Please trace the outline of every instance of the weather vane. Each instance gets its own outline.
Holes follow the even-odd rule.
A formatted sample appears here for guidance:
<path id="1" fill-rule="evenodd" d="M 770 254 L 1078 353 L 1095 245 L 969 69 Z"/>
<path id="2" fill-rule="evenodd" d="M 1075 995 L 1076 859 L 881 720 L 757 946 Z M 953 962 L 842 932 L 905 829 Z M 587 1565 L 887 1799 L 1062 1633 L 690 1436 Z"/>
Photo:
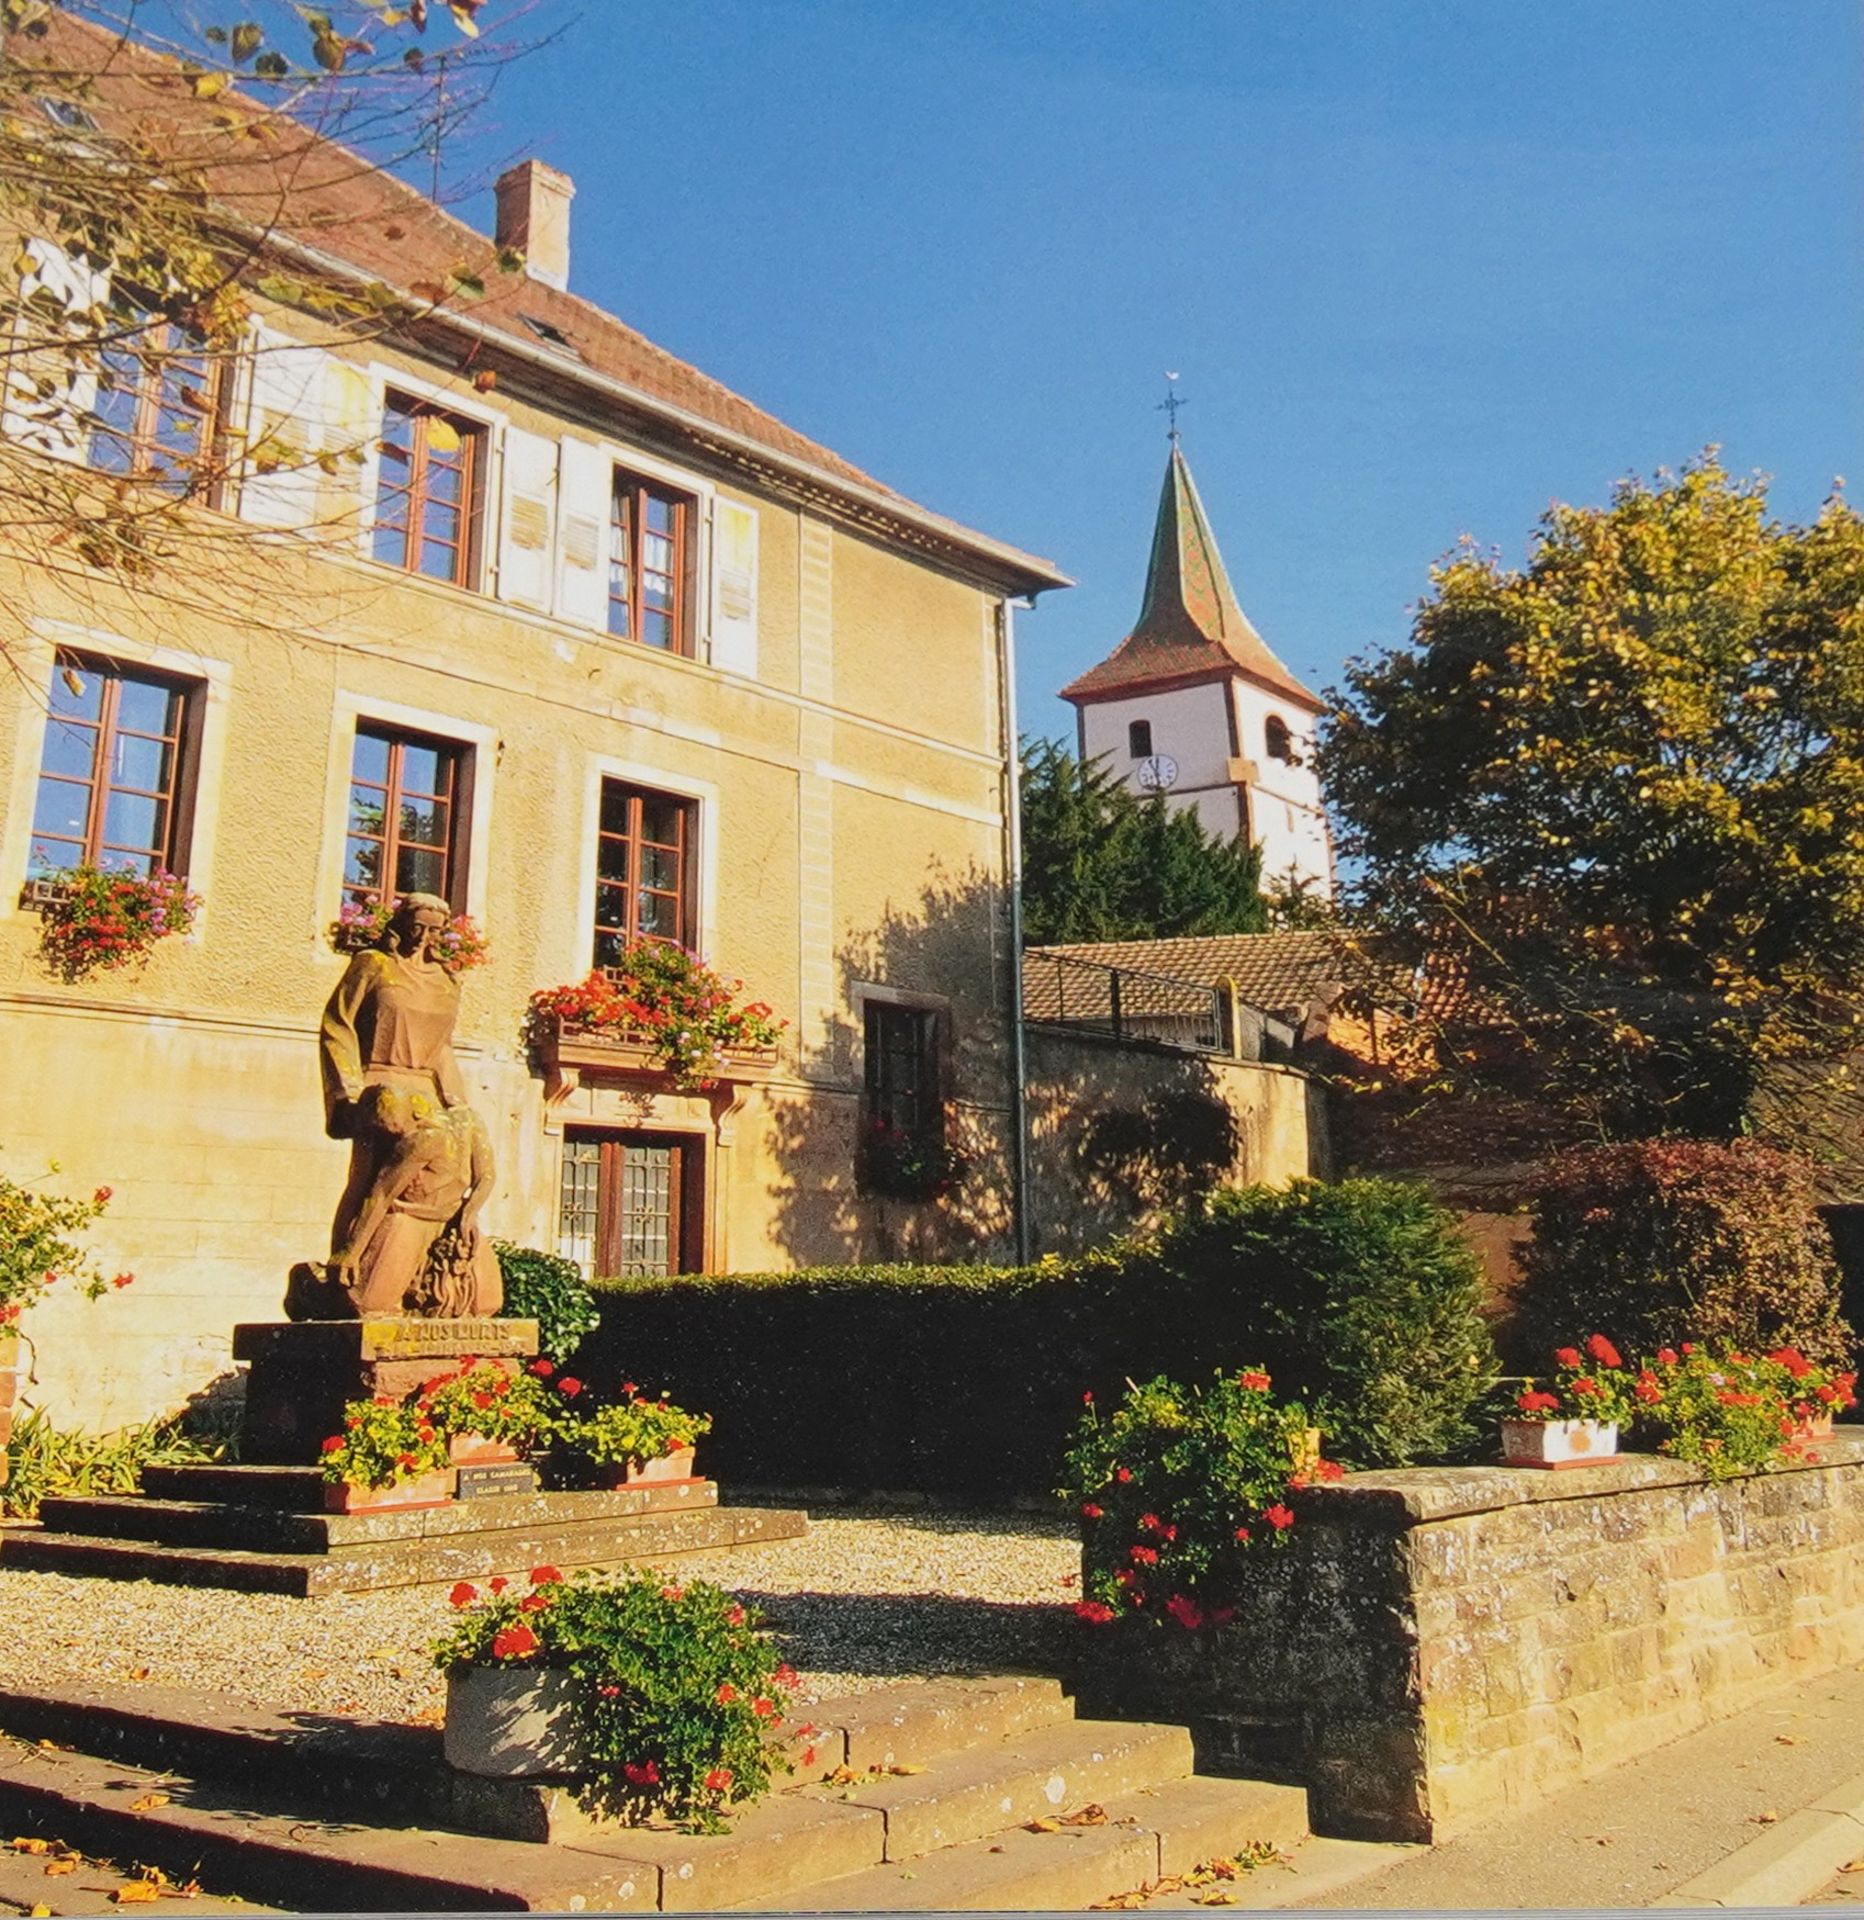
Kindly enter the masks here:
<path id="1" fill-rule="evenodd" d="M 1178 393 L 1175 384 L 1179 377 L 1177 371 L 1167 371 L 1165 376 L 1169 384 L 1166 399 L 1159 404 L 1158 410 L 1167 411 L 1170 423 L 1168 437 L 1174 446 L 1178 443 L 1177 412 L 1183 405 L 1188 404 Z"/>

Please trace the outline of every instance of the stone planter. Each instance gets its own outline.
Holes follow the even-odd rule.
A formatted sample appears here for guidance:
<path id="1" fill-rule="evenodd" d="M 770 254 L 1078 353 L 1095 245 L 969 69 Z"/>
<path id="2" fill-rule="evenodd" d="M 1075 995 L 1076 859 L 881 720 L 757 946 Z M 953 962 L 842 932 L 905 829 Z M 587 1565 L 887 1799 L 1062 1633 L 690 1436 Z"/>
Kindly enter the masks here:
<path id="1" fill-rule="evenodd" d="M 444 1757 L 454 1769 L 482 1777 L 499 1778 L 575 1774 L 585 1769 L 587 1757 L 574 1727 L 574 1675 L 548 1667 L 499 1667 L 471 1668 L 449 1675 L 444 1730 Z"/>
<path id="2" fill-rule="evenodd" d="M 450 1503 L 453 1497 L 453 1475 L 451 1469 L 442 1467 L 387 1487 L 365 1488 L 343 1483 L 326 1484 L 324 1491 L 325 1511 L 347 1514 L 391 1509 L 400 1510 L 440 1507 Z"/>
<path id="3" fill-rule="evenodd" d="M 533 1035 L 533 1052 L 545 1079 L 547 1100 L 555 1105 L 584 1081 L 645 1080 L 670 1088 L 674 1082 L 658 1047 L 621 1033 L 565 1031 L 557 1019 L 540 1020 Z M 726 1049 L 714 1078 L 724 1085 L 752 1083 L 768 1079 L 779 1063 L 777 1049 Z"/>
<path id="4" fill-rule="evenodd" d="M 518 1463 L 522 1456 L 512 1442 L 491 1439 L 475 1434 L 456 1434 L 449 1437 L 448 1446 L 449 1458 L 453 1465 L 485 1465 Z"/>
<path id="5" fill-rule="evenodd" d="M 593 1470 L 595 1484 L 605 1489 L 695 1479 L 695 1448 L 688 1446 L 649 1461 L 594 1463 Z"/>
<path id="6" fill-rule="evenodd" d="M 1501 1424 L 1503 1465 L 1548 1468 L 1583 1466 L 1617 1453 L 1618 1429 L 1617 1424 L 1590 1420 L 1543 1421 L 1503 1420 Z"/>
<path id="7" fill-rule="evenodd" d="M 5 1449 L 10 1441 L 19 1375 L 19 1340 L 15 1330 L 0 1330 L 0 1485 L 4 1485 L 8 1477 L 9 1461 Z"/>

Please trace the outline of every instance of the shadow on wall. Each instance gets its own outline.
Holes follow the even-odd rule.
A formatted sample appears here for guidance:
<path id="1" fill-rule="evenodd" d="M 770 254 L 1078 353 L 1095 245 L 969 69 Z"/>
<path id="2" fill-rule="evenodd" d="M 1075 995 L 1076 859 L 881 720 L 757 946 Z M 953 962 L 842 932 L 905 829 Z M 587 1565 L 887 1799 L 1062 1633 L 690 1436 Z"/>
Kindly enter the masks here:
<path id="1" fill-rule="evenodd" d="M 850 936 L 836 953 L 833 1004 L 824 1019 L 805 1019 L 800 1037 L 801 1070 L 817 1090 L 807 1099 L 773 1096 L 769 1139 L 777 1169 L 771 1234 L 794 1265 L 993 1259 L 1007 1256 L 1011 1243 L 1009 1172 L 1008 917 L 1002 889 L 978 868 L 950 875 L 935 866 L 915 902 L 905 908 L 890 900 L 878 922 Z M 860 1175 L 863 1128 L 866 1124 L 864 1002 L 872 988 L 886 989 L 931 1014 L 936 1082 L 943 1094 L 945 1137 L 966 1163 L 962 1178 L 942 1197 L 917 1201 L 864 1190 Z"/>

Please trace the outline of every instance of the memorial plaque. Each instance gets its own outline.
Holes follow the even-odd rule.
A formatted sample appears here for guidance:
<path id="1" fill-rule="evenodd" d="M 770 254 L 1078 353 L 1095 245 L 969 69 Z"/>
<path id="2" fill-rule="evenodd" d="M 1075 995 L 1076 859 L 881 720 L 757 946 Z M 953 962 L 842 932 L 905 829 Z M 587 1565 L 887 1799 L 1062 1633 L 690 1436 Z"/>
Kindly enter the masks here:
<path id="1" fill-rule="evenodd" d="M 533 1494 L 538 1490 L 538 1476 L 534 1468 L 521 1461 L 478 1465 L 462 1465 L 457 1472 L 457 1495 L 460 1500 L 467 1500 Z"/>

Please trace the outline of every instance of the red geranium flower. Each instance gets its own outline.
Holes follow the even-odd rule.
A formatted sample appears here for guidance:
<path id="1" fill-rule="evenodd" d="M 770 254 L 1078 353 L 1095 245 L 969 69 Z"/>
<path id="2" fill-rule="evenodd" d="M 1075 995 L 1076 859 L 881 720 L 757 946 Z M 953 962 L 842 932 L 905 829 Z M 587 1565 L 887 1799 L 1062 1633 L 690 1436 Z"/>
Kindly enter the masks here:
<path id="1" fill-rule="evenodd" d="M 1658 1349 L 1656 1358 L 1659 1363 L 1666 1366 L 1675 1366 L 1678 1362 L 1678 1356 L 1675 1350 L 1668 1347 Z"/>
<path id="2" fill-rule="evenodd" d="M 449 1597 L 450 1603 L 457 1608 L 470 1604 L 478 1598 L 477 1590 L 470 1582 L 460 1581 L 451 1590 Z"/>
<path id="3" fill-rule="evenodd" d="M 1583 1364 L 1583 1358 L 1578 1349 L 1569 1346 L 1556 1349 L 1554 1357 L 1558 1365 L 1569 1368 L 1577 1368 Z"/>
<path id="4" fill-rule="evenodd" d="M 531 1362 L 528 1369 L 535 1376 L 546 1379 L 552 1376 L 556 1370 L 553 1362 L 547 1358 L 539 1357 Z"/>
<path id="5" fill-rule="evenodd" d="M 1205 1624 L 1205 1616 L 1201 1608 L 1185 1596 L 1173 1594 L 1166 1603 L 1167 1610 L 1187 1631 L 1196 1630 Z"/>
<path id="6" fill-rule="evenodd" d="M 491 1644 L 491 1651 L 495 1659 L 520 1658 L 536 1651 L 540 1644 L 537 1635 L 526 1625 L 518 1623 L 496 1634 Z"/>
<path id="7" fill-rule="evenodd" d="M 1558 1395 L 1529 1388 L 1522 1391 L 1517 1397 L 1517 1404 L 1520 1410 L 1525 1412 L 1550 1411 L 1556 1410 L 1559 1404 Z"/>
<path id="8" fill-rule="evenodd" d="M 1278 1502 L 1264 1510 L 1263 1518 L 1272 1527 L 1279 1531 L 1292 1527 L 1295 1521 L 1295 1516 L 1292 1511 Z"/>
<path id="9" fill-rule="evenodd" d="M 1245 1526 L 1240 1526 L 1235 1531 L 1234 1537 L 1237 1542 L 1246 1544 L 1250 1540 L 1251 1536 L 1249 1528 Z"/>
<path id="10" fill-rule="evenodd" d="M 715 1699 L 718 1704 L 730 1704 L 738 1698 L 738 1691 L 731 1682 L 722 1682 L 715 1691 Z"/>
<path id="11" fill-rule="evenodd" d="M 1239 1374 L 1239 1383 L 1246 1389 L 1256 1391 L 1266 1391 L 1271 1384 L 1269 1374 L 1259 1370 L 1249 1370 Z"/>
<path id="12" fill-rule="evenodd" d="M 630 1784 L 641 1786 L 650 1786 L 658 1784 L 660 1777 L 657 1763 L 651 1760 L 641 1763 L 624 1763 L 623 1769 L 624 1777 Z"/>
<path id="13" fill-rule="evenodd" d="M 1100 1518 L 1103 1514 L 1103 1509 L 1095 1503 L 1089 1502 L 1083 1504 L 1080 1510 L 1083 1517 L 1091 1520 Z"/>
<path id="14" fill-rule="evenodd" d="M 583 1383 L 577 1378 L 566 1376 L 558 1382 L 559 1390 L 567 1397 L 574 1397 L 582 1391 Z"/>
<path id="15" fill-rule="evenodd" d="M 1151 1513 L 1146 1513 L 1141 1516 L 1138 1522 L 1139 1529 L 1146 1531 L 1157 1532 L 1162 1529 L 1162 1523 L 1158 1515 Z"/>
<path id="16" fill-rule="evenodd" d="M 1618 1350 L 1604 1335 L 1596 1333 L 1587 1338 L 1586 1348 L 1591 1357 L 1600 1364 L 1609 1368 L 1619 1368 L 1623 1363 Z"/>
<path id="17" fill-rule="evenodd" d="M 729 1768 L 717 1767 L 708 1772 L 704 1777 L 703 1784 L 708 1791 L 724 1794 L 732 1787 L 734 1776 Z"/>
<path id="18" fill-rule="evenodd" d="M 1129 1557 L 1137 1564 L 1146 1565 L 1156 1564 L 1159 1557 L 1156 1549 L 1142 1545 L 1136 1545 L 1131 1548 Z"/>
<path id="19" fill-rule="evenodd" d="M 726 1617 L 727 1624 L 734 1627 L 740 1626 L 745 1623 L 747 1616 L 745 1608 L 741 1605 L 735 1605 L 728 1610 Z"/>
<path id="20" fill-rule="evenodd" d="M 502 1593 L 510 1584 L 508 1579 L 503 1576 L 495 1576 L 489 1583 L 490 1592 L 495 1595 Z"/>
<path id="21" fill-rule="evenodd" d="M 344 1437 L 337 1435 L 328 1436 L 322 1443 L 321 1451 L 327 1454 L 341 1451 L 345 1445 Z"/>
<path id="22" fill-rule="evenodd" d="M 1083 1404 L 1091 1406 L 1094 1402 L 1094 1394 L 1090 1391 L 1084 1391 L 1082 1395 Z"/>
<path id="23" fill-rule="evenodd" d="M 1129 1483 L 1133 1477 L 1131 1470 L 1122 1466 L 1115 1469 L 1115 1479 L 1122 1484 Z"/>
<path id="24" fill-rule="evenodd" d="M 755 1716 L 761 1718 L 767 1718 L 773 1715 L 776 1711 L 774 1702 L 764 1696 L 757 1696 L 752 1703 L 752 1710 Z"/>
<path id="25" fill-rule="evenodd" d="M 554 1565 L 544 1564 L 533 1568 L 529 1577 L 533 1587 L 563 1580 L 560 1572 Z"/>
<path id="26" fill-rule="evenodd" d="M 519 1601 L 519 1611 L 527 1613 L 541 1611 L 550 1605 L 549 1597 L 540 1592 L 532 1592 Z"/>

